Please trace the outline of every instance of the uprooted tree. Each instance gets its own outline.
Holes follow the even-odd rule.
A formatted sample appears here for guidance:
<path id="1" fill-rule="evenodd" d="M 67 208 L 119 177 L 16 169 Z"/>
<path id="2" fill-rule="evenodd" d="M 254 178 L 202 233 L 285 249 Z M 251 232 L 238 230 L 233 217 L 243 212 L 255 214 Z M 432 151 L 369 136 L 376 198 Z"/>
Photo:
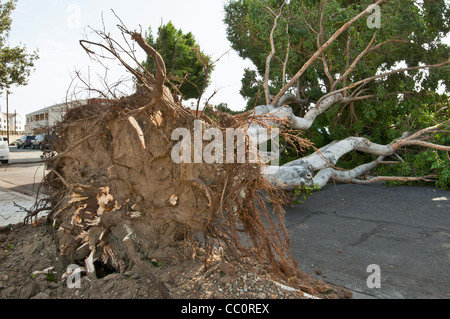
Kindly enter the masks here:
<path id="1" fill-rule="evenodd" d="M 450 147 L 436 144 L 426 140 L 428 134 L 441 130 L 448 121 L 407 134 L 387 145 L 376 144 L 363 137 L 350 137 L 330 144 L 307 156 L 278 167 L 267 165 L 267 157 L 263 156 L 264 160 L 241 163 L 237 161 L 173 161 L 172 152 L 178 141 L 172 138 L 175 130 L 181 128 L 191 132 L 192 146 L 196 143 L 194 131 L 200 119 L 184 108 L 169 88 L 165 64 L 158 52 L 147 43 L 140 33 L 128 30 L 122 23 L 118 26 L 124 37 L 131 37 L 155 63 L 155 73 L 151 73 L 140 65 L 133 51 L 125 50 L 105 32 L 96 32 L 102 41 L 96 42 L 81 39 L 80 44 L 91 57 L 102 57 L 108 54 L 119 60 L 136 79 L 139 86 L 135 94 L 110 101 L 109 105 L 91 105 L 70 109 L 63 122 L 55 127 L 54 152 L 46 154 L 48 172 L 43 183 L 51 195 L 39 204 L 49 211 L 48 217 L 57 229 L 56 235 L 61 253 L 71 260 L 85 264 L 88 272 L 93 273 L 100 263 L 122 271 L 128 268 L 130 260 L 142 266 L 142 258 L 179 262 L 188 255 L 195 255 L 196 243 L 203 242 L 210 253 L 217 247 L 223 247 L 225 252 L 238 260 L 245 254 L 262 261 L 269 261 L 275 274 L 295 285 L 303 277 L 290 253 L 289 240 L 283 225 L 282 207 L 290 201 L 289 191 L 307 185 L 324 186 L 331 178 L 336 181 L 366 182 L 371 180 L 358 178 L 404 147 L 417 146 L 449 151 Z M 353 82 L 349 75 L 354 67 L 370 50 L 372 43 L 349 65 L 348 69 L 322 97 L 300 118 L 285 102 L 298 98 L 288 92 L 291 87 L 317 59 L 321 59 L 327 48 L 357 21 L 371 12 L 369 8 L 354 17 L 340 28 L 310 56 L 294 77 L 273 97 L 266 91 L 266 105 L 258 106 L 250 112 L 233 116 L 224 113 L 201 118 L 201 130 L 215 129 L 218 136 L 227 137 L 226 128 L 244 129 L 248 136 L 247 143 L 261 144 L 267 140 L 269 135 L 260 133 L 265 129 L 277 127 L 281 137 L 302 149 L 311 148 L 311 143 L 294 132 L 308 130 L 317 117 L 337 104 L 360 98 L 352 89 L 360 90 L 366 84 L 386 76 L 413 70 L 443 67 L 448 61 L 435 65 L 420 66 L 392 71 Z M 339 158 L 352 150 L 377 155 L 376 160 L 349 170 L 343 170 L 336 167 Z M 201 139 L 201 149 L 209 144 L 210 140 Z M 266 58 L 268 71 L 273 52 Z M 192 159 L 196 147 L 188 149 Z M 238 143 L 233 140 L 230 147 L 234 149 Z M 160 285 L 161 292 L 167 296 L 167 291 Z M 128 63 L 125 58 L 136 63 L 137 67 Z M 264 84 L 267 90 L 269 77 Z M 345 83 L 339 87 L 336 82 Z"/>
<path id="2" fill-rule="evenodd" d="M 343 140 L 350 136 L 367 137 L 371 142 L 384 145 L 389 144 L 406 132 L 413 132 L 447 121 L 449 117 L 448 94 L 438 93 L 439 85 L 449 87 L 449 67 L 442 67 L 448 62 L 450 51 L 448 45 L 443 40 L 450 30 L 449 18 L 450 6 L 443 1 L 427 1 L 422 4 L 412 1 L 385 1 L 369 8 L 373 1 L 292 1 L 288 2 L 273 0 L 260 1 L 246 0 L 228 1 L 225 7 L 225 20 L 228 38 L 239 55 L 252 61 L 256 69 L 246 69 L 242 82 L 241 94 L 248 100 L 247 110 L 261 104 L 289 105 L 296 116 L 305 120 L 293 124 L 296 129 L 305 130 L 307 136 L 319 149 L 336 140 Z M 444 188 L 450 187 L 449 158 L 445 152 L 414 146 L 407 148 L 397 149 L 392 158 L 382 162 L 396 165 L 381 165 L 372 173 L 380 175 L 406 175 L 418 179 L 425 175 L 433 175 L 437 186 Z M 374 155 L 356 151 L 340 157 L 339 166 L 348 169 L 375 160 Z M 439 144 L 449 145 L 448 135 L 439 129 L 427 135 L 427 140 Z M 294 148 L 287 145 L 282 155 L 284 163 L 299 157 Z M 354 16 L 367 8 L 368 14 L 362 18 L 353 20 Z M 281 91 L 292 94 L 277 94 Z M 279 115 L 286 118 L 292 115 Z"/>

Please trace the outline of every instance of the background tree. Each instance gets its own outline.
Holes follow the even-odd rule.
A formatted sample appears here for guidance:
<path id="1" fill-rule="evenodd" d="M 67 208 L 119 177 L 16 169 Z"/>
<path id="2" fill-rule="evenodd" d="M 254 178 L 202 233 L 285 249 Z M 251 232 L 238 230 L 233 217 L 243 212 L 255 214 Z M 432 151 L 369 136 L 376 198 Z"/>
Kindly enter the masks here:
<path id="1" fill-rule="evenodd" d="M 366 18 L 356 21 L 328 46 L 286 91 L 296 97 L 288 101 L 297 117 L 305 115 L 308 109 L 328 93 L 345 88 L 349 84 L 400 68 L 412 68 L 448 61 L 450 54 L 449 46 L 441 41 L 450 31 L 450 5 L 444 1 L 425 1 L 419 4 L 415 1 L 386 1 L 381 8 L 381 28 L 369 28 Z M 266 72 L 266 58 L 274 51 L 270 64 L 269 92 L 273 98 L 286 82 L 292 80 L 301 66 L 345 23 L 372 4 L 372 1 L 327 0 L 319 1 L 292 0 L 288 3 L 278 0 L 238 0 L 226 2 L 225 8 L 228 40 L 241 57 L 251 59 L 256 69 L 246 71 L 242 83 L 241 94 L 248 99 L 247 108 L 253 109 Z M 307 135 L 319 148 L 333 141 L 352 136 L 368 137 L 373 142 L 385 144 L 400 136 L 404 131 L 415 131 L 438 123 L 449 118 L 448 97 L 447 93 L 450 83 L 450 71 L 448 66 L 426 70 L 414 69 L 369 81 L 343 91 L 345 99 L 335 105 L 315 120 Z M 449 164 L 448 154 L 440 154 L 437 168 L 435 152 L 415 148 L 402 153 L 401 165 L 384 167 L 382 173 L 422 175 L 433 172 L 441 176 L 438 182 L 439 186 L 447 187 L 450 176 L 441 169 Z M 370 155 L 354 152 L 343 156 L 340 163 L 342 167 L 347 168 L 364 163 L 369 159 Z M 436 142 L 446 144 L 450 142 L 442 133 L 430 137 Z M 297 154 L 288 148 L 284 153 L 290 159 Z M 267 41 L 273 31 L 273 43 Z M 281 12 L 275 23 L 277 9 Z M 445 93 L 436 93 L 440 89 Z"/>
<path id="2" fill-rule="evenodd" d="M 247 111 L 252 109 L 258 105 L 264 104 L 264 93 L 263 82 L 258 77 L 257 71 L 249 68 L 244 69 L 244 74 L 241 81 L 242 85 L 240 93 L 247 101 L 247 105 L 245 109 Z"/>
<path id="3" fill-rule="evenodd" d="M 18 0 L 12 0 L 0 3 L 0 90 L 8 89 L 13 85 L 26 85 L 28 78 L 34 67 L 34 62 L 38 57 L 36 52 L 29 54 L 25 46 L 10 47 L 7 42 L 12 23 L 11 14 L 15 7 Z"/>
<path id="4" fill-rule="evenodd" d="M 156 39 L 153 37 L 151 27 L 146 34 L 146 42 L 160 53 L 166 65 L 167 71 L 167 76 L 171 83 L 176 86 L 183 99 L 187 100 L 193 98 L 198 99 L 202 94 L 208 85 L 211 73 L 214 67 L 211 63 L 210 57 L 203 53 L 200 48 L 191 32 L 184 34 L 181 29 L 176 29 L 172 22 L 168 22 L 167 24 L 160 27 L 158 31 L 158 35 Z M 155 62 L 149 57 L 143 63 L 144 67 L 151 72 L 155 72 Z"/>

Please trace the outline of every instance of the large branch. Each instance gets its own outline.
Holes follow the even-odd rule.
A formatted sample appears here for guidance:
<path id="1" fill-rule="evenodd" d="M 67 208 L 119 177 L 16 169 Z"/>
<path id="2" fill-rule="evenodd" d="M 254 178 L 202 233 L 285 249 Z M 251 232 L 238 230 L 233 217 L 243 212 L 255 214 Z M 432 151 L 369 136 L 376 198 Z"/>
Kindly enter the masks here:
<path id="1" fill-rule="evenodd" d="M 267 125 L 275 125 L 281 122 L 293 129 L 302 130 L 306 130 L 310 128 L 316 118 L 334 104 L 345 100 L 341 92 L 333 95 L 328 96 L 325 100 L 321 102 L 320 107 L 316 108 L 315 107 L 311 108 L 303 118 L 296 116 L 293 112 L 292 108 L 288 106 L 280 107 L 269 105 L 257 106 L 254 110 L 252 115 L 259 116 L 264 114 L 267 118 Z M 286 100 L 291 98 L 303 104 L 307 104 L 308 100 L 302 100 L 294 99 L 294 96 L 290 95 L 285 95 Z M 252 125 L 255 127 L 258 125 Z"/>
<path id="2" fill-rule="evenodd" d="M 450 60 L 438 64 L 404 68 L 391 71 L 361 80 L 349 85 L 346 87 L 329 93 L 321 97 L 314 107 L 310 108 L 303 118 L 295 115 L 291 107 L 287 106 L 281 107 L 276 104 L 263 105 L 255 107 L 252 115 L 260 118 L 260 122 L 251 123 L 247 129 L 251 136 L 258 136 L 261 128 L 272 126 L 288 126 L 293 129 L 305 131 L 311 127 L 317 117 L 336 103 L 345 103 L 368 98 L 376 97 L 376 95 L 370 95 L 358 97 L 352 96 L 344 96 L 344 92 L 359 85 L 363 85 L 371 81 L 398 73 L 408 71 L 424 69 L 437 68 L 449 64 Z M 403 146 L 410 145 L 420 145 L 443 150 L 447 148 L 422 141 L 409 141 L 405 140 L 401 142 Z M 387 155 L 384 151 L 378 152 L 374 151 L 376 155 Z M 282 98 L 287 99 L 292 95 L 286 94 Z M 264 125 L 260 124 L 264 121 Z M 374 145 L 371 149 L 375 149 Z M 260 140 L 260 143 L 265 141 Z"/>
<path id="3" fill-rule="evenodd" d="M 308 99 L 302 99 L 292 93 L 286 93 L 286 94 L 282 96 L 275 106 L 278 107 L 282 106 L 286 104 L 293 103 L 297 103 L 301 105 L 306 106 L 310 105 L 311 101 Z"/>
<path id="4" fill-rule="evenodd" d="M 366 138 L 360 137 L 349 137 L 343 140 L 334 142 L 318 150 L 310 155 L 288 163 L 280 167 L 271 166 L 263 167 L 262 172 L 267 181 L 282 189 L 293 190 L 298 187 L 305 186 L 312 186 L 316 184 L 320 187 L 324 187 L 332 177 L 334 181 L 349 182 L 355 182 L 368 183 L 368 181 L 362 181 L 356 178 L 374 169 L 378 165 L 383 162 L 384 157 L 393 155 L 401 148 L 405 146 L 416 145 L 443 151 L 450 151 L 450 146 L 441 145 L 423 141 L 426 135 L 436 131 L 450 122 L 450 120 L 443 123 L 423 129 L 412 135 L 405 135 L 398 139 L 387 145 L 382 145 L 372 142 Z M 353 151 L 358 151 L 371 154 L 378 155 L 378 159 L 369 163 L 361 165 L 351 170 L 345 170 L 339 169 L 335 166 L 340 158 L 344 155 Z M 430 176 L 426 177 L 415 177 L 408 180 L 430 180 Z M 407 180 L 403 177 L 396 177 L 391 180 Z M 370 179 L 373 183 L 382 177 Z"/>
<path id="5" fill-rule="evenodd" d="M 317 102 L 314 107 L 311 108 L 303 118 L 296 116 L 290 107 L 285 107 L 277 108 L 272 106 L 265 106 L 257 107 L 254 114 L 261 114 L 265 111 L 268 112 L 269 117 L 276 117 L 280 119 L 283 119 L 288 122 L 291 128 L 301 130 L 306 130 L 310 128 L 318 116 L 337 103 L 347 103 L 355 100 L 359 100 L 367 98 L 376 97 L 375 95 L 370 95 L 361 97 L 345 96 L 342 94 L 346 91 L 359 85 L 365 84 L 371 81 L 398 73 L 408 71 L 436 68 L 449 64 L 450 61 L 446 61 L 438 64 L 404 68 L 388 72 L 364 79 L 351 84 L 346 87 L 329 93 L 320 98 Z"/>

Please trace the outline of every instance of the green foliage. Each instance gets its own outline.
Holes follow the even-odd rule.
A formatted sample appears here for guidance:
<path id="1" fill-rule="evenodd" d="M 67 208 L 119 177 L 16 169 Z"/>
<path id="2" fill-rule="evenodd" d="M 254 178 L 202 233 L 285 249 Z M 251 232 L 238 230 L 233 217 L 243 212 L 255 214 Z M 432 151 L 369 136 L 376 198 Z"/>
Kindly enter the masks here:
<path id="1" fill-rule="evenodd" d="M 150 27 L 147 33 L 146 38 L 147 43 L 158 51 L 162 57 L 166 65 L 167 73 L 169 79 L 174 85 L 179 86 L 179 90 L 182 94 L 184 99 L 199 98 L 204 83 L 209 84 L 210 77 L 213 67 L 209 57 L 202 52 L 193 35 L 191 32 L 184 34 L 181 29 L 177 30 L 171 21 L 160 27 L 158 31 L 158 36 L 155 40 Z M 154 72 L 155 68 L 155 62 L 149 57 L 142 64 L 149 72 Z M 208 72 L 204 72 L 208 68 Z"/>
<path id="2" fill-rule="evenodd" d="M 12 22 L 11 15 L 12 12 L 15 8 L 17 0 L 11 0 L 0 4 L 0 90 L 8 89 L 13 85 L 26 85 L 29 76 L 33 70 L 34 66 L 34 62 L 38 57 L 37 53 L 28 54 L 26 47 L 22 46 L 13 47 L 9 47 L 7 43 Z"/>
<path id="3" fill-rule="evenodd" d="M 297 197 L 301 197 L 301 199 L 298 199 L 292 202 L 292 204 L 301 204 L 305 202 L 312 194 L 314 191 L 318 191 L 321 189 L 320 188 L 316 183 L 313 187 L 307 186 L 297 187 L 294 192 L 294 193 Z"/>
<path id="4" fill-rule="evenodd" d="M 385 166 L 381 167 L 377 170 L 380 175 L 387 175 L 420 176 L 427 176 L 427 174 L 435 175 L 434 179 L 435 179 L 434 185 L 439 188 L 446 189 L 450 189 L 450 162 L 447 154 L 433 150 L 428 149 L 423 151 L 416 151 L 416 153 L 408 154 L 402 157 L 405 161 L 393 166 Z M 389 185 L 393 185 L 406 184 L 404 183 L 391 181 L 386 183 Z M 417 185 L 417 182 L 410 182 L 409 185 Z M 430 184 L 430 182 L 421 182 L 422 185 Z"/>
<path id="5" fill-rule="evenodd" d="M 332 44 L 326 52 L 326 59 L 335 78 L 347 69 L 347 41 L 350 41 L 350 63 L 366 47 L 376 32 L 375 45 L 395 38 L 396 41 L 383 45 L 381 49 L 371 52 L 352 72 L 352 82 L 375 75 L 379 71 L 388 70 L 398 63 L 403 61 L 409 66 L 416 66 L 420 63 L 430 64 L 444 61 L 450 57 L 449 48 L 439 40 L 450 31 L 450 23 L 444 18 L 449 16 L 449 5 L 440 0 L 419 8 L 414 1 L 390 1 L 382 6 L 382 27 L 378 29 L 369 29 L 364 18 L 359 20 L 345 33 Z M 267 6 L 277 11 L 283 1 L 277 0 L 235 0 L 226 2 L 224 20 L 227 26 L 227 36 L 232 46 L 241 57 L 250 59 L 256 67 L 255 71 L 246 71 L 242 82 L 243 86 L 241 92 L 243 96 L 249 99 L 254 98 L 256 93 L 255 85 L 264 75 L 267 55 L 270 51 L 269 35 L 273 24 L 273 19 L 265 7 Z M 288 41 L 290 45 L 290 54 L 286 70 L 288 79 L 292 77 L 317 49 L 317 37 L 315 31 L 320 31 L 320 8 L 319 1 L 292 0 L 285 8 L 274 35 L 276 54 L 271 63 L 271 92 L 276 93 L 281 88 L 282 62 L 284 62 Z M 323 25 L 323 44 L 339 27 L 372 4 L 373 0 L 357 1 L 342 1 L 332 0 L 325 3 Z M 301 79 L 300 93 L 316 101 L 324 94 L 329 85 L 322 62 L 318 60 L 312 65 Z M 386 79 L 376 82 L 366 89 L 374 91 L 381 85 L 379 95 L 387 97 L 388 92 L 412 90 L 421 76 L 419 72 L 412 72 L 408 75 L 397 75 L 394 81 Z M 421 80 L 426 89 L 435 90 L 440 79 L 450 85 L 450 71 L 446 68 L 442 70 L 433 70 Z M 441 23 L 431 23 L 436 17 Z"/>
<path id="6" fill-rule="evenodd" d="M 241 113 L 241 111 L 234 111 L 229 108 L 228 107 L 227 103 L 220 103 L 220 104 L 216 106 L 208 105 L 204 108 L 204 114 L 210 118 L 211 120 L 216 121 L 218 117 L 218 113 L 227 113 L 231 115 L 235 115 Z"/>
<path id="7" fill-rule="evenodd" d="M 264 93 L 264 89 L 261 81 L 258 80 L 257 71 L 245 68 L 243 77 L 241 81 L 242 85 L 240 92 L 241 96 L 243 96 L 247 101 L 246 111 L 254 108 L 255 106 L 260 105 L 265 103 Z"/>
<path id="8" fill-rule="evenodd" d="M 436 179 L 435 186 L 444 189 L 450 189 L 450 154 L 447 152 L 415 146 L 399 154 L 405 160 L 393 166 L 382 166 L 377 169 L 378 175 L 417 176 L 436 175 Z M 392 130 L 392 137 L 398 137 L 402 131 L 408 131 L 412 132 L 416 131 L 420 128 L 434 125 L 440 122 L 448 121 L 450 118 L 450 102 L 447 96 L 435 94 L 436 95 L 428 95 L 426 100 L 423 99 L 424 103 L 421 108 L 416 108 L 411 112 L 409 117 L 403 118 L 403 125 L 396 130 Z M 450 145 L 450 124 L 448 124 L 440 130 L 434 133 L 427 142 L 443 145 Z M 390 184 L 394 185 L 398 183 L 392 182 Z"/>
<path id="9" fill-rule="evenodd" d="M 153 258 L 151 262 L 154 267 L 162 267 L 163 265 L 163 263 L 155 260 Z"/>
<path id="10" fill-rule="evenodd" d="M 234 111 L 229 108 L 227 103 L 221 103 L 215 107 L 217 111 L 224 112 L 222 113 L 227 113 L 233 115 L 240 113 L 239 111 Z"/>
<path id="11" fill-rule="evenodd" d="M 399 73 L 370 82 L 361 87 L 350 88 L 347 93 L 373 97 L 346 104 L 337 104 L 318 117 L 306 135 L 318 148 L 349 136 L 367 137 L 375 143 L 388 144 L 406 131 L 411 132 L 446 121 L 450 118 L 448 111 L 438 111 L 448 106 L 448 95 L 435 93 L 439 89 L 450 90 L 450 66 L 445 67 Z M 329 46 L 324 55 L 333 79 L 339 78 L 359 54 L 365 50 L 374 36 L 373 47 L 380 45 L 362 58 L 349 76 L 346 85 L 396 69 L 448 61 L 450 57 L 450 47 L 441 40 L 450 33 L 450 3 L 443 0 L 433 1 L 394 0 L 385 2 L 381 7 L 381 28 L 369 29 L 366 18 L 360 19 Z M 318 49 L 317 34 L 320 30 L 321 3 L 324 3 L 322 27 L 323 31 L 322 44 L 328 39 L 346 22 L 367 8 L 373 1 L 334 0 L 324 1 L 291 0 L 285 7 L 274 36 L 276 51 L 271 63 L 270 86 L 271 94 L 276 94 L 282 87 L 282 70 L 288 43 L 290 50 L 286 71 L 287 80 L 293 77 L 301 67 Z M 227 26 L 227 36 L 233 47 L 241 57 L 250 59 L 255 64 L 255 70 L 246 70 L 243 77 L 241 93 L 247 100 L 247 110 L 263 103 L 264 92 L 261 85 L 265 70 L 267 56 L 270 51 L 269 33 L 273 25 L 273 18 L 265 7 L 271 7 L 276 13 L 284 1 L 278 0 L 231 0 L 225 3 L 225 22 Z M 449 162 L 447 154 L 416 147 L 407 155 L 411 173 L 439 173 L 438 187 L 446 187 Z M 317 59 L 290 90 L 303 98 L 309 98 L 313 104 L 330 91 L 331 86 L 322 61 Z M 375 159 L 372 155 L 353 152 L 340 159 L 339 167 L 351 168 Z M 406 171 L 405 164 L 379 168 L 395 174 Z M 434 137 L 435 141 L 445 145 L 450 145 L 448 140 L 444 139 L 445 132 Z M 292 160 L 295 154 L 290 150 L 282 154 L 282 161 Z M 298 116 L 304 115 L 302 107 L 291 105 Z M 342 82 L 335 89 L 344 87 Z"/>

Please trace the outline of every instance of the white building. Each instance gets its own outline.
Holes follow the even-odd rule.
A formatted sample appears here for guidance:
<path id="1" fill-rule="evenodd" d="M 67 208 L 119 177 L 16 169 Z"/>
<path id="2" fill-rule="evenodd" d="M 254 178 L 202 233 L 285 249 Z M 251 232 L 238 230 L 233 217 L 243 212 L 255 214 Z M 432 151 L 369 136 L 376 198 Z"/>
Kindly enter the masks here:
<path id="1" fill-rule="evenodd" d="M 54 126 L 57 122 L 61 122 L 69 109 L 80 106 L 89 105 L 103 105 L 107 103 L 107 100 L 99 99 L 90 99 L 88 100 L 81 100 L 58 104 L 41 109 L 26 115 L 26 123 L 25 130 L 26 134 L 38 134 L 46 131 L 50 127 Z"/>
<path id="2" fill-rule="evenodd" d="M 15 112 L 13 113 L 9 113 L 8 115 L 9 119 L 9 123 L 7 121 L 7 113 L 3 112 L 0 112 L 0 134 L 4 135 L 7 134 L 7 129 L 8 123 L 9 125 L 9 130 L 10 134 L 23 134 L 25 131 L 25 122 L 23 116 Z"/>

